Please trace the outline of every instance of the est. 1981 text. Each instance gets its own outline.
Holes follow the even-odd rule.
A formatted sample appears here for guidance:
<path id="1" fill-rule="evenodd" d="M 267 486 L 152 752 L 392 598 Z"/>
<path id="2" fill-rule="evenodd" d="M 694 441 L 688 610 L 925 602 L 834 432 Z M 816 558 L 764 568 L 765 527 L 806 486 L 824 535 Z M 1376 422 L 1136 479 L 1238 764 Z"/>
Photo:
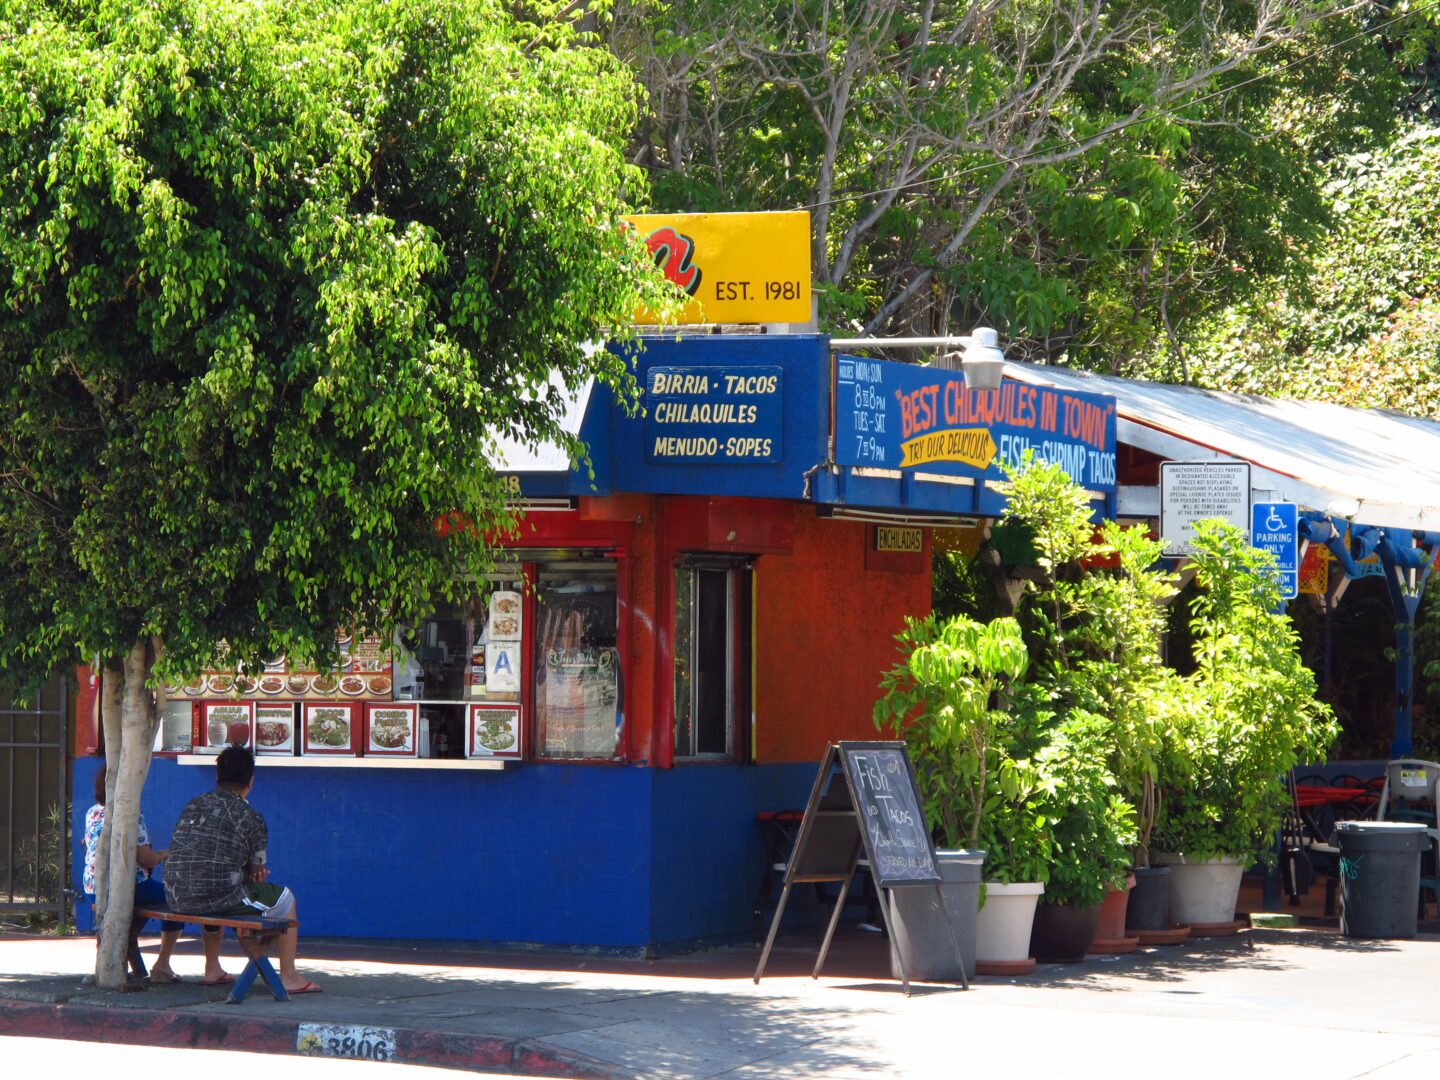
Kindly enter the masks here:
<path id="1" fill-rule="evenodd" d="M 747 280 L 717 280 L 714 285 L 714 301 L 739 301 L 760 299 L 773 300 L 798 300 L 802 294 L 800 280 L 769 280 L 758 283 Z"/>

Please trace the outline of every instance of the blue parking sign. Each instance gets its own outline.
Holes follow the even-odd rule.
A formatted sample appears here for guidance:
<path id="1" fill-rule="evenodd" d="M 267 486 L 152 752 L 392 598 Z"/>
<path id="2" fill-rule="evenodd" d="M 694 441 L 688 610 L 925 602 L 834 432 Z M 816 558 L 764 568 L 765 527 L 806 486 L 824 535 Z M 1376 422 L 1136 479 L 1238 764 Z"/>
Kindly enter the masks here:
<path id="1" fill-rule="evenodd" d="M 1298 528 L 1298 509 L 1295 503 L 1281 503 L 1263 502 L 1252 504 L 1251 527 L 1251 542 L 1254 547 L 1271 552 L 1275 557 L 1283 598 L 1293 599 L 1298 593 L 1299 543 Z"/>

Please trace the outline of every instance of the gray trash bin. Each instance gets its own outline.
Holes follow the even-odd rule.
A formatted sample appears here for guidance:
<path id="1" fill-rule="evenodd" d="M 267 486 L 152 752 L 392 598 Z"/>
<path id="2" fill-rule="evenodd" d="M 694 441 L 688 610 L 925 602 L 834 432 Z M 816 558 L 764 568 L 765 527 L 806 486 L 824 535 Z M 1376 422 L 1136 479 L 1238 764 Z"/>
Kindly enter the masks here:
<path id="1" fill-rule="evenodd" d="M 1414 823 L 1379 821 L 1338 821 L 1334 830 L 1339 852 L 1342 933 L 1348 937 L 1375 938 L 1413 938 L 1417 935 L 1421 855 L 1429 841 L 1424 825 Z"/>
<path id="2" fill-rule="evenodd" d="M 933 886 L 909 886 L 892 889 L 893 905 L 891 964 L 893 977 L 900 978 L 901 970 L 897 949 L 904 955 L 907 976 L 915 981 L 959 982 L 962 962 L 967 979 L 975 974 L 975 929 L 981 883 L 984 851 L 961 850 L 936 852 L 937 865 L 942 878 L 945 906 L 961 956 L 957 959 L 950 932 L 946 929 L 937 892 Z"/>

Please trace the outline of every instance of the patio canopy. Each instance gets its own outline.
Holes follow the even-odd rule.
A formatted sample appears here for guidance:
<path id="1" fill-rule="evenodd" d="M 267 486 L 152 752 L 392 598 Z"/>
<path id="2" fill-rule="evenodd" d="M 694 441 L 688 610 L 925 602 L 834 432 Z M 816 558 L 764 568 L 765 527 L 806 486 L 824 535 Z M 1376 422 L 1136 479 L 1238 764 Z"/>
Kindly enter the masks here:
<path id="1" fill-rule="evenodd" d="M 1007 376 L 1026 382 L 1113 395 L 1118 407 L 1117 441 L 1174 460 L 1236 459 L 1252 463 L 1252 487 L 1268 500 L 1292 502 L 1335 518 L 1395 529 L 1440 530 L 1440 424 L 1380 410 L 1354 408 L 1319 402 L 1284 400 L 1097 375 L 1062 368 L 1012 362 L 1007 365 Z M 1123 515 L 1152 516 L 1159 512 L 1156 489 L 1121 490 L 1119 510 Z"/>

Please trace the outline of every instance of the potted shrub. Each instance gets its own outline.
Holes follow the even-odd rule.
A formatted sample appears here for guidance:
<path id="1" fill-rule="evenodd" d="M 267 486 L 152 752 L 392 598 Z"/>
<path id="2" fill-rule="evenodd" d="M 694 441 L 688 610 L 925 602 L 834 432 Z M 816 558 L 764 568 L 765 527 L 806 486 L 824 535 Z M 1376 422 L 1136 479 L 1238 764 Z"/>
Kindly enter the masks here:
<path id="1" fill-rule="evenodd" d="M 1059 466 L 1036 461 L 1028 455 L 1004 486 L 1008 501 L 1004 520 L 1024 527 L 1032 535 L 1036 573 L 1021 609 L 1035 670 L 1033 681 L 1047 690 L 1056 717 L 1048 748 L 1036 756 L 1047 776 L 1046 791 L 1066 790 L 1066 797 L 1053 797 L 1048 817 L 1053 839 L 1053 861 L 1046 896 L 1036 920 L 1036 958 L 1074 958 L 1089 947 L 1107 888 L 1117 890 L 1122 914 L 1130 853 L 1117 851 L 1118 842 L 1134 843 L 1134 812 L 1115 776 L 1122 762 L 1138 793 L 1154 780 L 1149 723 L 1142 689 L 1162 670 L 1158 646 L 1163 628 L 1163 601 L 1175 592 L 1170 577 L 1153 569 L 1161 547 L 1143 531 L 1106 523 L 1096 530 L 1088 496 Z M 1056 939 L 1050 929 L 1067 931 Z"/>
<path id="2" fill-rule="evenodd" d="M 874 707 L 874 723 L 905 742 L 916 773 L 926 815 L 934 837 L 949 910 L 962 958 L 952 957 L 948 935 L 929 890 L 896 890 L 896 948 L 905 949 L 906 968 L 914 979 L 958 980 L 960 962 L 971 973 L 975 960 L 975 922 L 984 850 L 978 848 L 985 811 L 998 797 L 988 786 L 996 732 L 1007 716 L 999 707 L 1003 692 L 1020 684 L 1029 661 L 1018 623 L 1007 617 L 986 625 L 961 616 L 943 620 L 933 615 L 909 622 L 897 639 L 904 659 L 882 678 L 883 694 Z"/>
<path id="3" fill-rule="evenodd" d="M 1052 847 L 1047 892 L 1036 913 L 1033 944 L 1034 957 L 1039 961 L 1064 962 L 1082 959 L 1093 941 L 1107 889 L 1124 888 L 1135 837 L 1133 807 L 1124 799 L 1107 764 L 1112 722 L 1100 715 L 1075 709 L 1056 725 L 1046 746 L 1036 756 L 1037 770 L 1045 778 L 1043 803 L 1050 826 Z"/>
<path id="4" fill-rule="evenodd" d="M 1195 695 L 1195 707 L 1183 712 L 1177 731 L 1177 777 L 1168 787 L 1156 828 L 1156 844 L 1167 852 L 1158 857 L 1172 866 L 1170 916 L 1175 923 L 1222 924 L 1233 920 L 1241 873 L 1254 858 L 1273 859 L 1273 840 L 1288 802 L 1284 776 L 1299 762 L 1321 761 L 1339 731 L 1328 706 L 1316 699 L 1315 679 L 1300 658 L 1297 633 L 1283 614 L 1271 555 L 1252 548 L 1241 531 L 1219 521 L 1197 525 L 1193 555 L 1200 590 L 1192 602 L 1195 672 L 1188 680 Z"/>
<path id="5" fill-rule="evenodd" d="M 1159 649 L 1165 631 L 1166 605 L 1176 594 L 1175 577 L 1162 568 L 1163 543 L 1141 527 L 1123 527 L 1108 521 L 1102 525 L 1095 548 L 1104 566 L 1092 565 L 1085 575 L 1079 604 L 1087 614 L 1078 634 L 1085 656 L 1074 666 L 1094 695 L 1091 707 L 1109 716 L 1108 761 L 1119 791 L 1134 808 L 1135 838 L 1129 875 L 1106 892 L 1096 936 L 1095 951 L 1115 952 L 1132 950 L 1139 942 L 1126 936 L 1129 891 L 1139 879 L 1143 884 L 1138 914 L 1159 908 L 1158 922 L 1148 930 L 1168 927 L 1168 868 L 1150 868 L 1149 848 L 1162 790 L 1162 763 L 1172 760 L 1174 712 L 1184 702 L 1187 686 L 1177 673 L 1165 666 Z M 1144 900 L 1159 891 L 1160 903 Z"/>
<path id="6" fill-rule="evenodd" d="M 992 973 L 1017 972 L 1033 967 L 1031 944 L 1035 912 L 1049 875 L 1052 839 L 1044 776 L 1032 757 L 1019 757 L 992 744 L 989 768 L 989 792 L 981 820 L 980 845 L 986 850 L 985 879 L 976 926 L 976 964 Z M 1005 726 L 1013 744 L 1027 724 L 1014 722 L 1014 717 L 1033 719 L 1037 711 L 1018 700 L 1011 701 L 1012 722 Z"/>
<path id="7" fill-rule="evenodd" d="M 1114 764 L 1118 782 L 1135 807 L 1136 842 L 1133 851 L 1129 900 L 1118 912 L 1119 932 L 1102 917 L 1101 936 L 1121 936 L 1132 931 L 1151 943 L 1172 943 L 1170 938 L 1144 938 L 1145 934 L 1167 933 L 1173 928 L 1169 914 L 1170 866 L 1161 864 L 1152 854 L 1153 841 L 1167 792 L 1175 790 L 1189 770 L 1184 751 L 1182 733 L 1191 730 L 1196 709 L 1195 687 L 1173 670 L 1161 667 L 1135 689 L 1138 708 L 1122 710 L 1114 742 Z"/>

